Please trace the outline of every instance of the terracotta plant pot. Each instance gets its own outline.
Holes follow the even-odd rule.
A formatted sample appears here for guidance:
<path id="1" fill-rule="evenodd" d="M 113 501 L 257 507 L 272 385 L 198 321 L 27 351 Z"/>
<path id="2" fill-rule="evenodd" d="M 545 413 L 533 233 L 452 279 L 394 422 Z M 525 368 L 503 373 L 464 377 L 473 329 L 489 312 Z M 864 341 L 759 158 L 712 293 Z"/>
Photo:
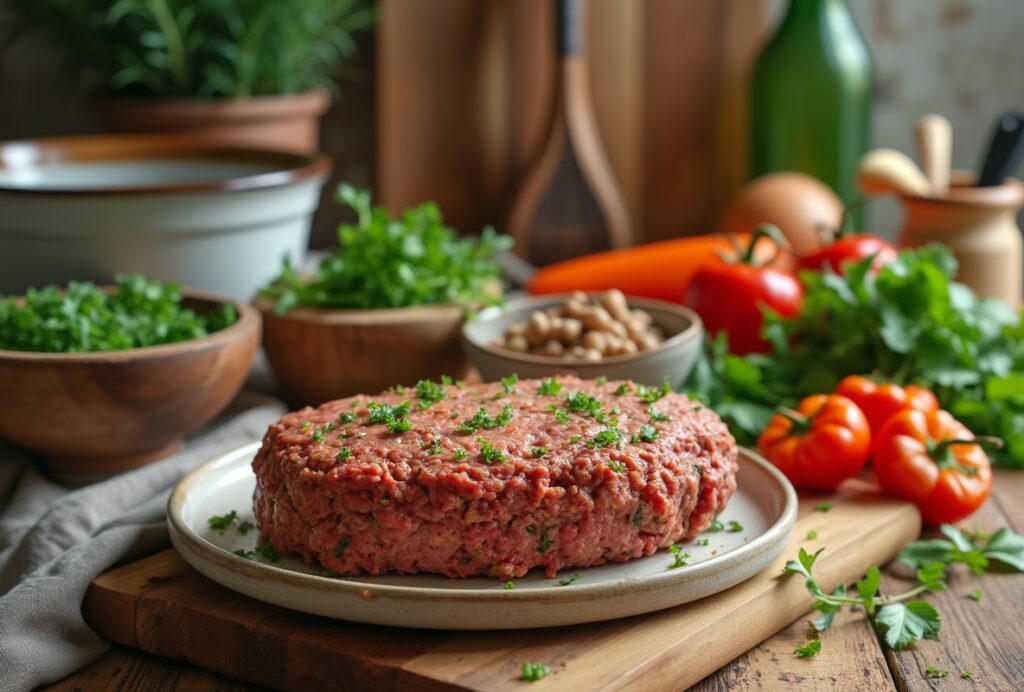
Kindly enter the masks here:
<path id="1" fill-rule="evenodd" d="M 356 394 L 376 394 L 393 385 L 413 386 L 420 379 L 439 379 L 442 374 L 461 380 L 468 372 L 468 362 L 459 342 L 465 309 L 457 306 L 434 306 L 373 310 L 330 310 L 295 308 L 283 316 L 274 315 L 274 300 L 261 297 L 254 301 L 263 318 L 263 346 L 280 384 L 293 405 L 317 405 L 326 401 Z"/>
<path id="2" fill-rule="evenodd" d="M 111 99 L 97 100 L 92 107 L 101 124 L 109 131 L 123 133 L 175 133 L 196 135 L 221 144 L 287 151 L 309 155 L 319 151 L 319 121 L 330 105 L 329 95 L 320 90 L 312 90 L 298 94 L 261 96 L 243 99 L 200 100 L 176 99 Z"/>

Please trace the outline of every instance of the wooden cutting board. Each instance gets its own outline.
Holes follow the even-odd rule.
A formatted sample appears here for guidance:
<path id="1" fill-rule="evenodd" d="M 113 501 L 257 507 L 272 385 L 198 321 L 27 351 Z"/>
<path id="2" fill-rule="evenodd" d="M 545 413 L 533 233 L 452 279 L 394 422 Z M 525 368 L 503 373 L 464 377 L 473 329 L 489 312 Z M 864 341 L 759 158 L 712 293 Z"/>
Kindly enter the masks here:
<path id="1" fill-rule="evenodd" d="M 804 496 L 791 544 L 768 569 L 742 584 L 706 599 L 660 612 L 600 623 L 536 630 L 469 632 L 402 629 L 345 622 L 285 610 L 235 593 L 204 578 L 170 549 L 97 576 L 87 593 L 83 608 L 87 621 L 105 638 L 162 656 L 183 660 L 250 682 L 288 690 L 333 689 L 499 690 L 523 688 L 518 678 L 522 661 L 547 663 L 554 673 L 529 689 L 608 689 L 679 690 L 691 685 L 804 615 L 812 602 L 799 578 L 777 579 L 786 560 L 794 556 L 801 545 L 811 550 L 826 548 L 814 567 L 825 589 L 859 578 L 870 564 L 884 564 L 920 532 L 920 517 L 912 505 L 874 495 L 867 486 L 853 485 L 838 495 Z M 828 513 L 814 510 L 823 500 L 833 503 Z M 813 529 L 817 539 L 806 538 Z"/>

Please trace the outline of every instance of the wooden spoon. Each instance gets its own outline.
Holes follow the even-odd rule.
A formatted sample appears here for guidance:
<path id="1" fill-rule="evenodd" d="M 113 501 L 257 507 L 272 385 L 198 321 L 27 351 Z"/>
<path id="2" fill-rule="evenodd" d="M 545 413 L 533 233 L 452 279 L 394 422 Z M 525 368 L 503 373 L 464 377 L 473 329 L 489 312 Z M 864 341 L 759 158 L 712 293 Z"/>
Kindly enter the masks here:
<path id="1" fill-rule="evenodd" d="M 583 12 L 586 6 L 585 0 L 558 0 L 558 51 L 560 62 L 558 77 L 559 86 L 551 129 L 542 153 L 528 173 L 512 205 L 506 231 L 515 238 L 517 252 L 534 264 L 539 265 L 630 244 L 633 237 L 627 209 L 601 142 L 594 112 L 583 42 Z"/>
<path id="2" fill-rule="evenodd" d="M 918 122 L 915 129 L 918 149 L 921 157 L 922 167 L 935 195 L 944 195 L 948 192 L 949 184 L 952 140 L 952 132 L 949 120 L 941 115 L 932 114 L 921 117 Z"/>

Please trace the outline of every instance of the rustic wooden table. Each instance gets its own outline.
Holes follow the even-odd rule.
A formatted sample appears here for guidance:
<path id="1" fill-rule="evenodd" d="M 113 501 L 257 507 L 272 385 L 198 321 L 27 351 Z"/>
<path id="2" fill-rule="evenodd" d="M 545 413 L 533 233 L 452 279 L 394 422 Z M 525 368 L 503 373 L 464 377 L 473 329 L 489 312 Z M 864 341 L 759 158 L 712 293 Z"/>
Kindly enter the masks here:
<path id="1" fill-rule="evenodd" d="M 1013 574 L 974 575 L 959 565 L 951 571 L 947 591 L 928 596 L 942 615 L 941 641 L 923 641 L 917 647 L 901 652 L 885 651 L 861 613 L 843 612 L 823 638 L 823 652 L 814 659 L 799 659 L 792 653 L 795 646 L 807 640 L 808 623 L 801 619 L 712 674 L 693 688 L 705 692 L 721 690 L 774 690 L 798 684 L 806 690 L 833 689 L 870 691 L 889 690 L 1018 690 L 1024 688 L 1024 643 L 1020 605 L 1024 600 L 1024 576 Z M 259 688 L 181 662 L 168 660 L 126 647 L 115 646 L 109 653 L 83 670 L 45 689 L 52 691 L 91 690 L 253 690 Z M 993 497 L 964 526 L 990 530 L 1007 524 L 1019 533 L 1024 531 L 1024 472 L 998 471 Z M 882 591 L 903 591 L 907 583 L 886 573 Z M 928 678 L 925 670 L 931 666 L 950 672 L 942 680 Z M 967 594 L 978 587 L 983 591 L 981 601 L 972 600 Z"/>

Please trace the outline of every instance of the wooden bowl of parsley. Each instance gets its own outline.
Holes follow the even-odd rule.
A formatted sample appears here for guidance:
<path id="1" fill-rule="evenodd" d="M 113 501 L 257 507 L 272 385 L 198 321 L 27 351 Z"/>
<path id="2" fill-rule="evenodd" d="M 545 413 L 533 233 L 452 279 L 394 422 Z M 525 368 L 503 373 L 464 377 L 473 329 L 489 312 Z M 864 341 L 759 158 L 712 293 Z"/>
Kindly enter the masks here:
<path id="1" fill-rule="evenodd" d="M 162 284 L 135 275 L 118 277 L 116 286 L 103 288 L 87 283 L 71 283 L 65 290 L 51 286 L 20 297 L 0 297 L 0 436 L 42 455 L 44 467 L 57 481 L 79 486 L 166 456 L 178 447 L 182 437 L 212 419 L 234 398 L 244 382 L 259 344 L 260 316 L 252 307 L 216 295 Z"/>
<path id="2" fill-rule="evenodd" d="M 407 210 L 394 222 L 386 208 L 373 206 L 368 192 L 341 185 L 336 198 L 356 210 L 357 223 L 343 225 L 338 229 L 339 248 L 322 262 L 312 276 L 303 276 L 286 264 L 281 275 L 261 292 L 255 303 L 263 314 L 263 346 L 280 384 L 294 405 L 318 404 L 328 400 L 364 392 L 377 392 L 395 384 L 411 386 L 421 379 L 462 378 L 470 367 L 460 343 L 462 322 L 477 308 L 501 303 L 501 270 L 494 255 L 511 246 L 511 239 L 486 228 L 480 237 L 459 236 L 444 223 L 436 204 L 428 203 Z"/>

